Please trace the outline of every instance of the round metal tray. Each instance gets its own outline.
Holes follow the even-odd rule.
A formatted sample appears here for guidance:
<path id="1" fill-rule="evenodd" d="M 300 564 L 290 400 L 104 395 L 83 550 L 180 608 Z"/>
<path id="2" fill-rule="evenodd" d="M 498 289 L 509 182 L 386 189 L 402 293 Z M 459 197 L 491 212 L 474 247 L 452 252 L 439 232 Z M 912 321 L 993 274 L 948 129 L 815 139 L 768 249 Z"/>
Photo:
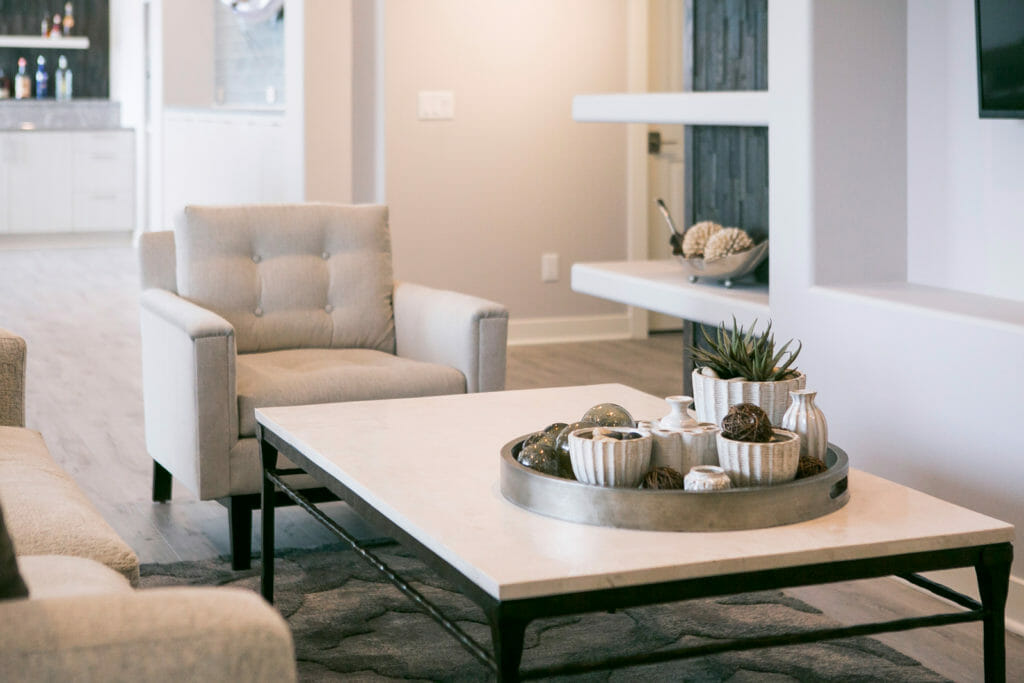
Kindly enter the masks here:
<path id="1" fill-rule="evenodd" d="M 504 497 L 514 504 L 540 514 L 568 521 L 603 526 L 647 530 L 705 532 L 763 528 L 794 523 L 822 516 L 843 507 L 849 500 L 847 485 L 849 462 L 845 451 L 830 443 L 826 455 L 827 470 L 817 475 L 770 487 L 737 488 L 711 492 L 691 492 L 679 490 L 654 490 L 600 487 L 541 473 L 521 465 L 515 458 L 528 434 L 508 442 L 501 450 L 500 488 Z"/>

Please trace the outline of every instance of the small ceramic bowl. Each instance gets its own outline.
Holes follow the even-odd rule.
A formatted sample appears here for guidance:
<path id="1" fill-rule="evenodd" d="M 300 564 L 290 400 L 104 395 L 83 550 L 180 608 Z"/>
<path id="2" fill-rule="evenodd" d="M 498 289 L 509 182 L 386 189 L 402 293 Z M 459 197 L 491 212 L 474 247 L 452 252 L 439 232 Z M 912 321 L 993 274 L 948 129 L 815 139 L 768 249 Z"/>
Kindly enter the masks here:
<path id="1" fill-rule="evenodd" d="M 684 489 L 688 491 L 715 491 L 731 488 L 731 481 L 727 473 L 721 467 L 709 465 L 702 465 L 691 468 L 684 478 Z"/>
<path id="2" fill-rule="evenodd" d="M 636 488 L 650 468 L 652 441 L 650 434 L 633 428 L 619 427 L 594 427 L 576 430 L 569 435 L 569 451 L 573 472 L 578 481 L 598 486 Z"/>
<path id="3" fill-rule="evenodd" d="M 773 441 L 760 443 L 737 441 L 724 437 L 719 431 L 717 438 L 719 464 L 729 476 L 734 486 L 740 487 L 757 486 L 769 486 L 790 481 L 795 478 L 799 461 L 800 437 L 793 432 L 780 429 L 773 429 Z"/>

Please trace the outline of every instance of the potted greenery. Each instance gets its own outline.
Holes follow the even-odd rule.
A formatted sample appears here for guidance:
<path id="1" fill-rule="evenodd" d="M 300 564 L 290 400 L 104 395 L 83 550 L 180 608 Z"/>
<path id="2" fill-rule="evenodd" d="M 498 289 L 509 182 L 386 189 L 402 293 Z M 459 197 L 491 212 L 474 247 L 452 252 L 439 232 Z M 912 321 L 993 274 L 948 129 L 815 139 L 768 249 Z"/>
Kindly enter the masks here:
<path id="1" fill-rule="evenodd" d="M 770 320 L 766 328 L 760 335 L 754 332 L 755 321 L 748 330 L 739 326 L 734 317 L 731 332 L 723 322 L 714 336 L 701 329 L 708 348 L 693 346 L 690 351 L 697 367 L 692 374 L 695 410 L 699 421 L 720 424 L 731 406 L 740 403 L 751 403 L 763 408 L 772 424 L 780 424 L 790 401 L 790 391 L 806 388 L 806 376 L 792 365 L 802 349 L 802 343 L 793 351 L 789 350 L 793 340 L 789 340 L 777 350 Z"/>
<path id="2" fill-rule="evenodd" d="M 721 423 L 721 430 L 716 436 L 720 467 L 727 473 L 734 486 L 769 486 L 792 481 L 797 475 L 800 457 L 800 437 L 792 431 L 773 428 L 765 412 L 757 406 L 749 403 L 732 405 Z"/>

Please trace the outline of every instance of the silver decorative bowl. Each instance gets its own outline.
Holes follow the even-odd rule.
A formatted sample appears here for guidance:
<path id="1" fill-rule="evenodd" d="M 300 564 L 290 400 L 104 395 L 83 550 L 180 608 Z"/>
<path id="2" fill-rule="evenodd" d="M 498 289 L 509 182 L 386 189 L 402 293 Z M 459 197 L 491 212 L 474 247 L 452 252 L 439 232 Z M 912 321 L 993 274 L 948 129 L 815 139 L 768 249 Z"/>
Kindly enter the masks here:
<path id="1" fill-rule="evenodd" d="M 736 280 L 750 273 L 767 257 L 769 243 L 767 240 L 745 251 L 734 254 L 706 263 L 703 258 L 697 257 L 687 259 L 681 255 L 676 254 L 691 282 L 696 282 L 700 278 L 708 278 L 720 280 L 726 287 L 732 287 Z"/>

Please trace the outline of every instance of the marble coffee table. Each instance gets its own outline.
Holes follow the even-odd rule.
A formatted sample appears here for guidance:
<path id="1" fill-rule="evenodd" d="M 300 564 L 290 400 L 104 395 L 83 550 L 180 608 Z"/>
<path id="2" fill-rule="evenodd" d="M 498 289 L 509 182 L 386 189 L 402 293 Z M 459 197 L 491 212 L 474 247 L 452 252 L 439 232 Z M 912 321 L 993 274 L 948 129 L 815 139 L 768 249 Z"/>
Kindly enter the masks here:
<path id="1" fill-rule="evenodd" d="M 1013 526 L 853 468 L 849 472 L 850 501 L 842 508 L 823 517 L 784 526 L 729 532 L 661 532 L 591 526 L 545 517 L 507 502 L 499 490 L 500 448 L 511 439 L 558 421 L 576 421 L 591 405 L 610 401 L 624 406 L 638 419 L 658 418 L 668 411 L 664 400 L 621 385 L 602 385 L 260 409 L 256 411 L 264 465 L 263 558 L 274 556 L 274 489 L 290 472 L 277 469 L 279 452 L 455 584 L 484 610 L 491 625 L 493 651 L 473 641 L 348 533 L 295 491 L 285 493 L 350 543 L 504 681 L 545 672 L 520 670 L 524 629 L 532 619 L 712 596 L 899 574 L 965 608 L 961 611 L 822 631 L 726 642 L 550 669 L 545 673 L 568 673 L 755 647 L 789 644 L 968 621 L 983 621 L 986 680 L 1005 679 L 1004 611 L 1014 536 Z M 979 579 L 981 603 L 917 576 L 919 572 L 973 566 Z M 262 589 L 267 600 L 273 599 L 273 562 L 263 562 Z"/>

